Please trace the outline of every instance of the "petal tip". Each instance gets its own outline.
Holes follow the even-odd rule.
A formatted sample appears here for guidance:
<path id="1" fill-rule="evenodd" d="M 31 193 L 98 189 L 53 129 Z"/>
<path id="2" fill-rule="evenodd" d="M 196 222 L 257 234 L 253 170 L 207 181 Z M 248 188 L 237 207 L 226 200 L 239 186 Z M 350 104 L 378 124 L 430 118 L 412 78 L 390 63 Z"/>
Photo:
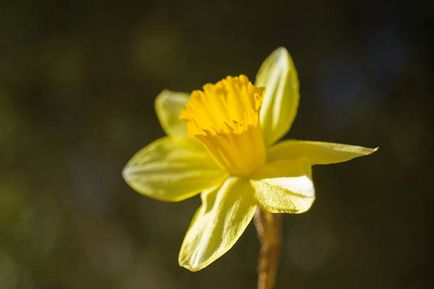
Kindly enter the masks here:
<path id="1" fill-rule="evenodd" d="M 178 262 L 180 267 L 182 267 L 190 271 L 191 272 L 197 272 L 203 269 L 202 267 L 195 267 L 188 264 Z"/>
<path id="2" fill-rule="evenodd" d="M 154 101 L 155 112 L 156 110 L 157 114 L 159 111 L 159 107 L 161 106 L 164 99 L 164 98 L 168 96 L 166 95 L 170 92 L 166 89 L 164 89 L 157 95 Z"/>
<path id="3" fill-rule="evenodd" d="M 377 147 L 373 148 L 366 148 L 365 151 L 365 155 L 370 155 L 378 151 L 380 148 L 378 145 Z"/>
<path id="4" fill-rule="evenodd" d="M 287 47 L 281 46 L 277 48 L 276 48 L 274 52 L 277 53 L 279 53 L 286 56 L 287 55 L 289 55 L 289 53 L 287 49 L 285 48 Z"/>
<path id="5" fill-rule="evenodd" d="M 130 170 L 129 161 L 123 168 L 121 172 L 121 175 L 123 179 L 126 183 L 129 183 L 129 168 Z"/>
<path id="6" fill-rule="evenodd" d="M 195 263 L 194 261 L 193 263 L 190 257 L 189 259 L 188 256 L 185 256 L 185 252 L 182 251 L 182 248 L 181 250 L 178 257 L 178 262 L 179 266 L 184 268 L 192 272 L 196 272 L 200 271 L 206 267 L 215 260 L 210 260 L 203 262 L 196 262 L 198 261 L 197 259 Z"/>

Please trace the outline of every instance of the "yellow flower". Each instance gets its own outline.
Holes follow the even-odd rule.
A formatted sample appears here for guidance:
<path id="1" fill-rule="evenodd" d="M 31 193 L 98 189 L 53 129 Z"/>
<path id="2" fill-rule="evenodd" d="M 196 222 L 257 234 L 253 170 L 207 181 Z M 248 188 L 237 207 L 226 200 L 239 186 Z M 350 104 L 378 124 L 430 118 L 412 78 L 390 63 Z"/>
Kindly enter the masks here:
<path id="1" fill-rule="evenodd" d="M 156 98 L 156 112 L 163 128 L 168 136 L 155 141 L 136 153 L 124 168 L 123 175 L 127 183 L 138 192 L 152 198 L 164 201 L 180 201 L 201 193 L 202 204 L 194 216 L 180 250 L 179 264 L 192 271 L 201 270 L 228 251 L 238 239 L 252 219 L 258 207 L 272 213 L 304 213 L 310 208 L 315 198 L 315 194 L 311 174 L 312 165 L 337 163 L 373 153 L 376 149 L 341 144 L 312 141 L 288 140 L 275 143 L 288 132 L 296 115 L 299 99 L 299 87 L 297 73 L 290 56 L 285 48 L 278 48 L 263 63 L 256 77 L 255 86 L 244 76 L 228 77 L 214 84 L 205 84 L 202 90 L 195 90 L 190 95 L 180 92 L 164 91 Z"/>

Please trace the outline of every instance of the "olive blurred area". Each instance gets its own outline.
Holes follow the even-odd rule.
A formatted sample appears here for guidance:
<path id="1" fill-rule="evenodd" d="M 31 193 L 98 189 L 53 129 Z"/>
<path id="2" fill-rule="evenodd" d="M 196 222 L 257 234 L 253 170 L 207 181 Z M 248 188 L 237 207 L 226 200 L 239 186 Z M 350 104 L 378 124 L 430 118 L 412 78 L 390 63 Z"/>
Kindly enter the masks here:
<path id="1" fill-rule="evenodd" d="M 256 288 L 256 258 L 259 245 L 252 225 L 229 252 L 203 271 L 192 273 L 177 266 L 179 248 L 192 216 L 200 203 L 198 197 L 179 203 L 163 203 L 146 198 L 132 191 L 121 178 L 121 171 L 127 160 L 140 148 L 164 134 L 154 113 L 154 98 L 163 89 L 190 91 L 229 75 L 245 74 L 253 80 L 262 60 L 277 47 L 285 45 L 293 56 L 301 82 L 301 101 L 297 118 L 287 138 L 340 142 L 381 148 L 374 155 L 338 165 L 314 167 L 317 201 L 307 214 L 284 216 L 283 248 L 277 288 L 305 289 L 324 288 L 416 289 L 433 288 L 433 233 L 434 199 L 433 184 L 433 99 L 434 1 L 286 1 L 282 0 L 254 1 L 147 0 L 143 1 L 22 1 L 2 0 L 0 7 L 0 289 L 32 289 L 239 288 Z"/>

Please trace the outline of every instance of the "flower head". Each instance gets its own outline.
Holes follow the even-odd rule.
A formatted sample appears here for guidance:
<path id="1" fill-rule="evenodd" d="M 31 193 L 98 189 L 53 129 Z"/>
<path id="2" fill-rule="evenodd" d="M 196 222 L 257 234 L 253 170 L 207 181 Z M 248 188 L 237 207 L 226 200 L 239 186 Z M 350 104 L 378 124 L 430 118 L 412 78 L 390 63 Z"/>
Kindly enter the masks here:
<path id="1" fill-rule="evenodd" d="M 275 143 L 288 132 L 296 114 L 299 98 L 297 73 L 288 52 L 283 48 L 279 48 L 264 61 L 257 75 L 254 86 L 244 74 L 237 77 L 230 76 L 214 84 L 205 84 L 202 90 L 195 90 L 190 95 L 178 92 L 164 91 L 156 98 L 156 111 L 162 125 L 168 136 L 153 142 L 135 154 L 125 167 L 123 174 L 128 184 L 138 192 L 155 199 L 166 201 L 180 201 L 201 193 L 202 204 L 195 214 L 182 244 L 179 256 L 179 264 L 192 271 L 197 271 L 207 266 L 229 250 L 247 227 L 258 207 L 272 213 L 302 213 L 308 211 L 316 197 L 310 170 L 313 165 L 338 163 L 373 153 L 376 149 L 325 142 L 290 140 Z"/>

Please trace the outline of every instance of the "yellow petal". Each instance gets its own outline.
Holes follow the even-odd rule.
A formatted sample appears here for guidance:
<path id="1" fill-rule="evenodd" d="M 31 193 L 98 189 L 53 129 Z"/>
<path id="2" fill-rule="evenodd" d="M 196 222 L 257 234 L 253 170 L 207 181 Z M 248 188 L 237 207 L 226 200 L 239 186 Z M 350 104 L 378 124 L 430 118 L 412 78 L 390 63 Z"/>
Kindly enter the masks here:
<path id="1" fill-rule="evenodd" d="M 291 213 L 293 214 L 306 212 L 311 206 L 315 198 L 315 194 L 313 182 L 311 176 L 311 168 L 306 160 L 300 159 L 292 161 L 280 161 L 269 163 L 257 170 L 252 177 L 250 181 L 255 191 L 255 196 L 261 207 L 270 212 L 275 213 Z"/>
<path id="2" fill-rule="evenodd" d="M 369 155 L 376 151 L 379 148 L 369 148 L 358 146 L 334 143 L 313 141 L 289 140 L 279 143 L 270 149 L 267 156 L 269 161 L 282 160 L 289 160 L 303 158 L 307 158 L 312 165 L 319 164 L 330 164 L 348 161 L 354 158 Z"/>
<path id="3" fill-rule="evenodd" d="M 123 176 L 126 181 L 133 189 L 142 194 L 155 199 L 166 201 L 180 201 L 190 197 L 204 190 L 219 184 L 224 179 L 225 175 L 218 167 L 210 157 L 203 147 L 196 141 L 187 139 L 175 139 L 167 137 L 155 141 L 142 149 L 129 161 L 123 171 Z"/>
<path id="4" fill-rule="evenodd" d="M 256 203 L 253 197 L 252 189 L 248 181 L 236 178 L 228 178 L 220 188 L 212 190 L 202 193 L 202 205 L 197 211 L 188 230 L 182 245 L 179 256 L 179 264 L 184 267 L 192 271 L 198 271 L 207 266 L 228 251 L 234 244 L 242 234 L 254 215 L 256 208 Z"/>
<path id="5" fill-rule="evenodd" d="M 271 144 L 275 142 L 287 133 L 296 115 L 299 101 L 299 85 L 297 73 L 291 57 L 285 48 L 282 47 L 277 49 L 269 56 L 265 59 L 258 72 L 256 78 L 256 86 L 261 87 L 265 87 L 265 93 L 260 115 L 260 120 L 264 133 L 264 138 L 267 145 Z"/>
<path id="6" fill-rule="evenodd" d="M 187 136 L 187 128 L 185 122 L 179 119 L 180 114 L 182 110 L 188 102 L 190 96 L 186 93 L 163 90 L 157 97 L 155 101 L 155 109 L 161 125 L 167 135 L 182 138 Z"/>

